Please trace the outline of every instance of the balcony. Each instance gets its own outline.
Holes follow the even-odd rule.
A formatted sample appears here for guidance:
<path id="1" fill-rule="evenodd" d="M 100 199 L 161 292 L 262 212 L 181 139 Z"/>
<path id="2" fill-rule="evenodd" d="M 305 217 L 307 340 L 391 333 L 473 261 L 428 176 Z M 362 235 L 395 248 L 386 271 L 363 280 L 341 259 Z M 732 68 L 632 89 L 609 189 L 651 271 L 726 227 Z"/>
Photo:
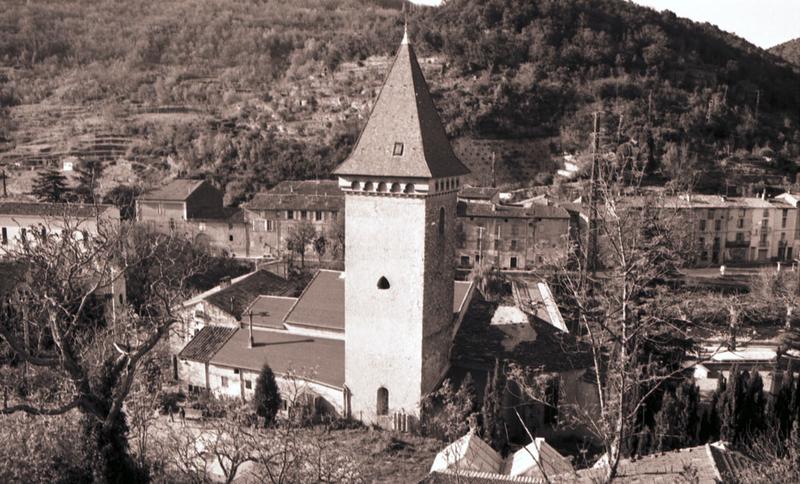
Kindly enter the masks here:
<path id="1" fill-rule="evenodd" d="M 731 241 L 726 241 L 726 247 L 729 248 L 742 248 L 742 247 L 746 248 L 750 246 L 750 240 L 733 240 Z"/>

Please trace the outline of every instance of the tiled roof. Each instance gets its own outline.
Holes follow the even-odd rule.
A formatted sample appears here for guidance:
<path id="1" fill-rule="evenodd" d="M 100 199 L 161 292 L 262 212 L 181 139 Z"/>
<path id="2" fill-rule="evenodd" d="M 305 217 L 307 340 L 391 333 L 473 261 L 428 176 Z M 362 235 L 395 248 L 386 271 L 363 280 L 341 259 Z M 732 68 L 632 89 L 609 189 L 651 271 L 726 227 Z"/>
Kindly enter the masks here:
<path id="1" fill-rule="evenodd" d="M 322 194 L 318 195 L 291 193 L 275 193 L 269 192 L 256 194 L 253 199 L 243 206 L 250 210 L 305 210 L 344 211 L 344 194 L 340 190 L 338 194 Z"/>
<path id="2" fill-rule="evenodd" d="M 405 41 L 399 49 L 365 127 L 349 157 L 335 170 L 334 174 L 411 178 L 426 178 L 464 175 L 470 172 L 454 154 L 431 97 L 425 80 L 412 47 Z M 393 156 L 394 143 L 403 143 L 402 156 Z"/>
<path id="3" fill-rule="evenodd" d="M 557 372 L 588 368 L 591 364 L 591 356 L 588 351 L 580 346 L 574 337 L 532 316 L 527 324 L 490 325 L 491 321 L 498 304 L 486 301 L 480 293 L 476 291 L 454 341 L 451 360 L 454 366 L 465 368 L 486 369 L 492 368 L 496 358 L 534 367 L 539 367 L 546 371 Z"/>
<path id="4" fill-rule="evenodd" d="M 735 481 L 736 474 L 748 465 L 748 460 L 744 455 L 717 447 L 713 443 L 700 446 L 681 449 L 646 456 L 635 459 L 625 459 L 620 462 L 615 482 L 627 484 L 668 484 L 684 481 L 689 471 L 693 482 L 700 484 L 712 484 Z M 602 477 L 605 471 L 604 467 L 578 470 L 579 482 L 595 482 L 595 479 Z"/>
<path id="5" fill-rule="evenodd" d="M 343 331 L 345 327 L 344 288 L 344 273 L 338 271 L 320 270 L 311 281 L 300 296 L 295 306 L 286 317 L 286 322 Z"/>
<path id="6" fill-rule="evenodd" d="M 208 294 L 203 299 L 240 320 L 246 308 L 251 305 L 256 298 L 265 295 L 285 295 L 289 289 L 288 282 L 281 277 L 266 270 L 261 269 L 233 281 L 230 286 Z"/>
<path id="7" fill-rule="evenodd" d="M 179 358 L 199 362 L 205 363 L 211 360 L 215 353 L 220 350 L 227 341 L 237 330 L 237 328 L 214 326 L 204 326 L 181 351 L 178 355 Z"/>
<path id="8" fill-rule="evenodd" d="M 467 216 L 472 217 L 513 218 L 548 218 L 569 219 L 569 213 L 563 208 L 555 206 L 551 206 L 533 205 L 529 208 L 495 204 L 473 203 L 459 201 L 457 205 L 457 215 L 463 217 Z"/>
<path id="9" fill-rule="evenodd" d="M 298 299 L 298 298 L 277 296 L 260 296 L 254 300 L 249 308 L 244 311 L 243 316 L 245 320 L 252 311 L 253 317 L 253 325 L 260 327 L 268 327 L 280 329 L 284 328 L 283 321 L 289 311 Z"/>
<path id="10" fill-rule="evenodd" d="M 464 187 L 459 190 L 458 195 L 459 198 L 481 200 L 490 200 L 499 193 L 499 189 L 494 187 Z"/>
<path id="11" fill-rule="evenodd" d="M 291 193 L 307 195 L 321 195 L 336 196 L 343 195 L 337 180 L 287 180 L 279 183 L 272 188 L 268 193 Z"/>
<path id="12" fill-rule="evenodd" d="M 249 338 L 249 329 L 239 329 L 211 359 L 211 364 L 228 367 L 259 371 L 266 362 L 276 374 L 284 374 L 291 372 L 301 377 L 339 388 L 344 385 L 344 341 L 302 336 L 267 330 L 253 330 L 254 343 L 253 348 L 248 348 Z"/>
<path id="13" fill-rule="evenodd" d="M 185 201 L 203 182 L 203 180 L 181 179 L 176 179 L 162 187 L 151 190 L 139 196 L 139 200 L 154 200 L 177 201 Z"/>
<path id="14" fill-rule="evenodd" d="M 297 302 L 286 318 L 287 323 L 344 331 L 345 327 L 345 312 L 344 301 L 345 281 L 343 271 L 320 270 L 315 276 L 300 296 Z M 470 289 L 471 283 L 462 281 L 454 281 L 454 290 L 453 313 L 460 312 Z"/>
<path id="15" fill-rule="evenodd" d="M 21 202 L 0 202 L 0 215 L 38 216 L 45 217 L 73 217 L 86 218 L 93 217 L 106 211 L 114 208 L 114 206 L 102 204 L 98 205 L 63 203 Z"/>

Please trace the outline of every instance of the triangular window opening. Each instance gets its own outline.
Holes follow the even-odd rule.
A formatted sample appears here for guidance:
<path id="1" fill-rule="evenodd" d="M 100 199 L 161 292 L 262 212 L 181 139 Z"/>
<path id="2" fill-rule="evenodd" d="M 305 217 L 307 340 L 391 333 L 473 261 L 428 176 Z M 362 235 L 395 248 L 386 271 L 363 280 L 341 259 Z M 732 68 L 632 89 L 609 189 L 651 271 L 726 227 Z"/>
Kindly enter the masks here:
<path id="1" fill-rule="evenodd" d="M 378 289 L 385 290 L 389 289 L 390 287 L 389 281 L 383 276 L 378 280 L 378 281 L 377 285 Z"/>

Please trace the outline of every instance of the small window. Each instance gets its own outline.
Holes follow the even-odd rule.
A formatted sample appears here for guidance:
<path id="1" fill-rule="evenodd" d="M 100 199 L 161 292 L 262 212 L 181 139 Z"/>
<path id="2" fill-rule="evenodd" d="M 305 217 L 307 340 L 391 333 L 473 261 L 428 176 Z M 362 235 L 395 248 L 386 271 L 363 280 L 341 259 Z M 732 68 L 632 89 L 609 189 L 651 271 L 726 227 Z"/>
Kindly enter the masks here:
<path id="1" fill-rule="evenodd" d="M 245 380 L 245 388 L 248 390 L 252 389 L 252 381 L 250 380 Z"/>
<path id="2" fill-rule="evenodd" d="M 231 233 L 231 235 L 229 235 L 229 241 L 232 242 L 234 241 L 234 237 Z"/>
<path id="3" fill-rule="evenodd" d="M 385 387 L 380 387 L 377 392 L 377 398 L 376 413 L 380 416 L 388 414 L 388 391 Z"/>
<path id="4" fill-rule="evenodd" d="M 371 182 L 366 182 L 364 186 L 364 191 L 373 191 L 374 187 L 373 183 Z"/>
<path id="5" fill-rule="evenodd" d="M 395 144 L 394 142 L 393 152 L 393 156 L 402 156 L 404 147 L 403 143 L 397 142 Z"/>
<path id="6" fill-rule="evenodd" d="M 294 212 L 291 210 L 287 210 L 286 213 L 286 219 L 290 220 L 294 218 Z"/>
<path id="7" fill-rule="evenodd" d="M 408 194 L 416 192 L 415 191 L 415 186 L 413 183 L 409 183 L 405 185 L 404 193 Z"/>
<path id="8" fill-rule="evenodd" d="M 318 221 L 322 221 L 323 219 L 323 212 L 318 210 L 316 211 L 315 212 L 315 220 Z"/>
<path id="9" fill-rule="evenodd" d="M 228 386 L 228 378 L 224 376 L 221 376 L 220 378 L 221 386 L 225 388 Z"/>
<path id="10" fill-rule="evenodd" d="M 304 210 L 300 212 L 300 217 L 302 220 L 306 220 L 307 218 L 307 211 Z"/>
<path id="11" fill-rule="evenodd" d="M 0 244 L 1 242 L 3 246 L 8 244 L 8 232 L 6 227 L 2 227 L 1 231 L 2 231 L 0 239 Z"/>
<path id="12" fill-rule="evenodd" d="M 401 191 L 401 187 L 399 183 L 394 183 L 391 185 L 390 192 L 394 193 L 398 193 Z"/>
<path id="13" fill-rule="evenodd" d="M 380 192 L 386 192 L 387 190 L 387 186 L 385 182 L 381 182 L 378 184 L 377 191 Z"/>
<path id="14" fill-rule="evenodd" d="M 354 190 L 358 190 L 361 188 L 361 184 L 357 181 L 353 181 L 351 184 L 351 189 Z"/>
<path id="15" fill-rule="evenodd" d="M 234 369 L 234 374 L 239 374 L 240 372 L 240 370 L 238 369 Z"/>
<path id="16" fill-rule="evenodd" d="M 377 284 L 378 289 L 382 290 L 386 290 L 390 288 L 390 285 L 388 280 L 383 276 L 379 279 L 379 280 Z"/>

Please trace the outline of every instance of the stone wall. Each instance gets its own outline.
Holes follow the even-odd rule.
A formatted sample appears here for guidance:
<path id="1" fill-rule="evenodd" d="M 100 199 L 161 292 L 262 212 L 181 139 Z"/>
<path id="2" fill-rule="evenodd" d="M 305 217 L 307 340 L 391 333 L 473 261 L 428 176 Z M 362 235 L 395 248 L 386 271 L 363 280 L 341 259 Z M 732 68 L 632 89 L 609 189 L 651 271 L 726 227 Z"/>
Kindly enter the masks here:
<path id="1" fill-rule="evenodd" d="M 425 198 L 384 195 L 346 194 L 345 308 L 346 334 L 345 380 L 352 393 L 351 400 L 353 416 L 369 423 L 377 421 L 377 399 L 379 387 L 388 390 L 388 412 L 401 410 L 417 415 L 422 385 L 422 331 L 425 269 L 424 258 L 425 230 L 427 219 Z M 378 283 L 383 276 L 388 281 L 389 289 L 378 289 Z M 452 287 L 452 279 L 446 282 Z"/>

